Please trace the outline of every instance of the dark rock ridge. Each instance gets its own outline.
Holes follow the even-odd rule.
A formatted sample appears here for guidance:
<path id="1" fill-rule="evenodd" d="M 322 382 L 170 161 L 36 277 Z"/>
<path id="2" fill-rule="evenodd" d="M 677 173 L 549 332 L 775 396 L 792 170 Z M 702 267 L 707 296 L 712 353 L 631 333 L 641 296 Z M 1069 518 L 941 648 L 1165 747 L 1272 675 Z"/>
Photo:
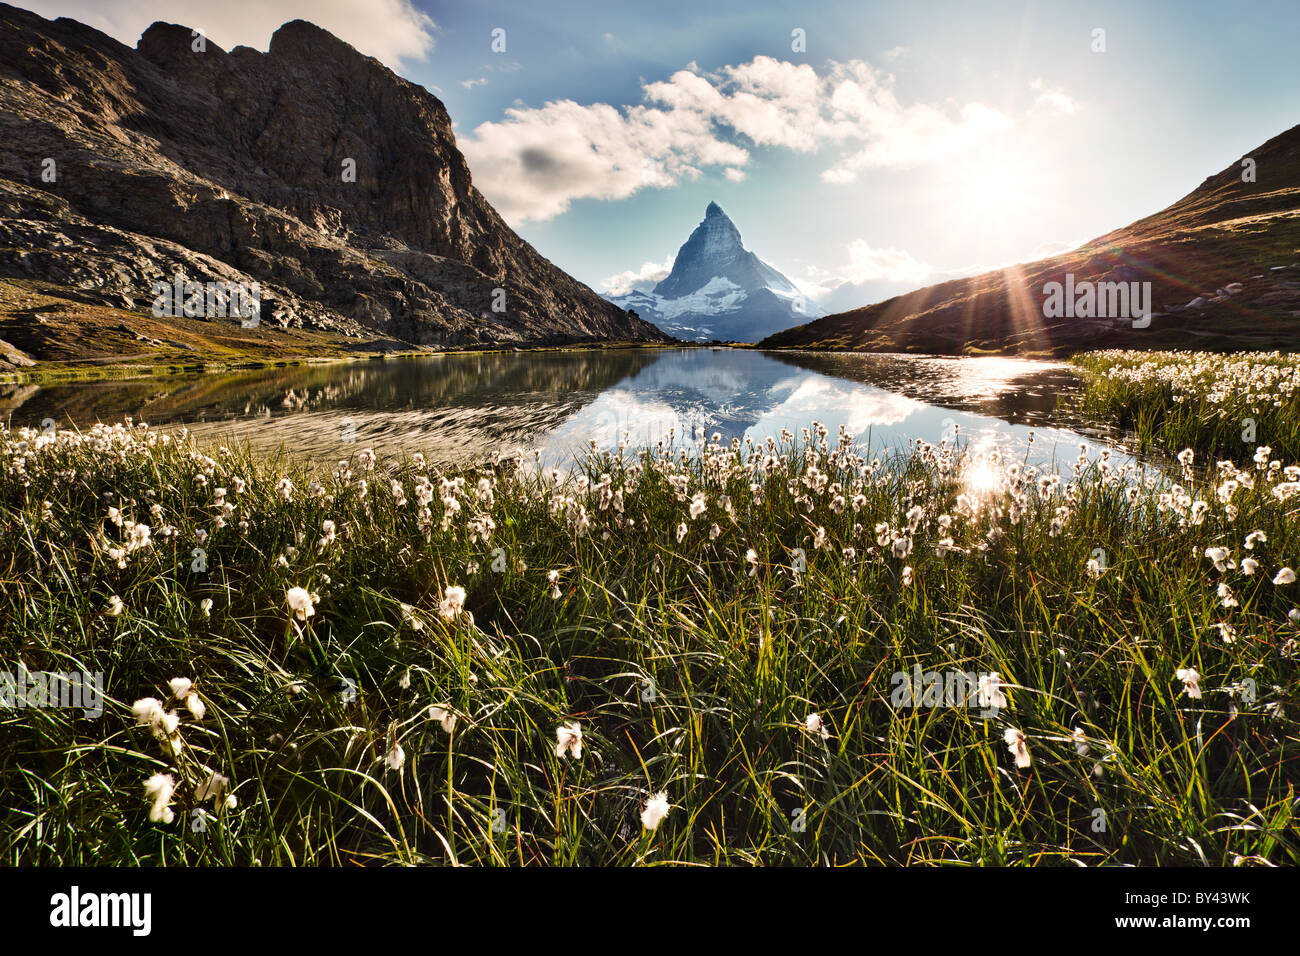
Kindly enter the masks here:
<path id="1" fill-rule="evenodd" d="M 284 24 L 274 35 L 267 54 L 242 46 L 226 52 L 210 41 L 196 53 L 190 28 L 155 22 L 133 50 L 76 20 L 52 20 L 0 3 L 0 275 L 57 282 L 120 308 L 149 309 L 152 283 L 181 271 L 192 281 L 260 282 L 263 322 L 371 337 L 376 334 L 419 345 L 538 344 L 604 340 L 663 340 L 661 331 L 614 306 L 551 264 L 511 230 L 474 186 L 441 101 L 330 34 L 301 19 Z M 355 182 L 344 181 L 347 160 L 355 161 Z M 57 178 L 43 181 L 51 159 Z"/>
<path id="2" fill-rule="evenodd" d="M 762 342 L 765 347 L 947 353 L 980 352 L 1065 354 L 1095 348 L 1300 349 L 1300 125 L 1267 141 L 1214 175 L 1169 207 L 1062 255 L 931 286 L 855 310 L 828 316 L 772 336 Z M 1146 320 L 1111 316 L 1056 318 L 1045 316 L 1045 285 L 1065 282 L 1070 275 L 1075 283 L 1150 283 L 1152 312 Z"/>
<path id="3" fill-rule="evenodd" d="M 824 314 L 785 276 L 745 248 L 736 225 L 715 202 L 708 203 L 704 218 L 679 250 L 670 273 L 650 291 L 638 289 L 610 300 L 633 311 L 676 337 L 706 341 L 715 339 L 751 342 L 796 323 Z"/>

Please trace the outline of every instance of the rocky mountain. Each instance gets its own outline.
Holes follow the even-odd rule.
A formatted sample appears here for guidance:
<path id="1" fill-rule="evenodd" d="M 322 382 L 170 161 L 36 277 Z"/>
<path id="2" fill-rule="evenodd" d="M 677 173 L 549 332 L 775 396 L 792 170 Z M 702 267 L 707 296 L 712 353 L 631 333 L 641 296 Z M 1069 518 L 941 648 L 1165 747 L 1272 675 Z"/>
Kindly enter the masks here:
<path id="1" fill-rule="evenodd" d="M 635 290 L 609 299 L 623 308 L 631 310 L 675 337 L 700 341 L 721 340 L 752 342 L 797 323 L 823 314 L 787 277 L 744 248 L 738 228 L 717 204 L 710 201 L 703 219 L 679 250 L 670 273 L 651 290 Z"/>
<path id="2" fill-rule="evenodd" d="M 604 300 L 557 268 L 514 233 L 475 188 L 441 101 L 308 21 L 294 20 L 276 31 L 265 54 L 243 46 L 226 51 L 183 26 L 155 22 L 132 49 L 70 18 L 52 20 L 0 3 L 0 264 L 0 280 L 30 281 L 45 291 L 65 289 L 72 300 L 147 315 L 153 281 L 171 281 L 177 272 L 196 282 L 258 282 L 261 290 L 261 329 L 248 329 L 247 340 L 275 330 L 314 329 L 345 337 L 435 346 L 665 339 L 659 330 Z M 0 334 L 21 352 L 23 328 L 10 321 Z"/>
<path id="3" fill-rule="evenodd" d="M 935 285 L 777 333 L 761 344 L 771 347 L 946 353 L 985 352 L 1066 354 L 1088 348 L 1122 348 L 1300 349 L 1300 126 L 1293 127 L 1242 157 L 1162 211 L 1055 257 Z M 1149 314 L 1141 318 L 1092 307 L 1060 309 L 1053 283 L 1066 290 L 1091 288 L 1100 303 L 1101 283 L 1121 283 L 1140 294 L 1149 282 Z"/>

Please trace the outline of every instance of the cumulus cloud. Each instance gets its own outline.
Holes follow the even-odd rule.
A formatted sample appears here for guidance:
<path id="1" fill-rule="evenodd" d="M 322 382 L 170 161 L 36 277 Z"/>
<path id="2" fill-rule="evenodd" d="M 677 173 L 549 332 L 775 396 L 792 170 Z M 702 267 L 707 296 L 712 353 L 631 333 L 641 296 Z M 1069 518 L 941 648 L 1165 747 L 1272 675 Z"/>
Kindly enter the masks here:
<path id="1" fill-rule="evenodd" d="M 488 79 L 481 77 L 474 79 L 469 79 L 461 81 L 460 84 L 464 89 L 473 89 L 474 87 L 486 85 Z"/>
<path id="2" fill-rule="evenodd" d="M 927 277 L 932 271 L 928 265 L 915 259 L 910 253 L 894 248 L 874 248 L 862 239 L 855 239 L 848 246 L 849 261 L 844 276 L 851 282 L 856 284 L 871 281 L 906 282 L 918 281 Z"/>
<path id="3" fill-rule="evenodd" d="M 803 278 L 794 280 L 801 291 L 829 313 L 859 307 L 883 293 L 892 294 L 919 287 L 939 274 L 929 265 L 906 252 L 892 247 L 878 249 L 859 237 L 845 246 L 845 259 L 840 265 L 830 268 L 808 266 Z"/>
<path id="4" fill-rule="evenodd" d="M 408 0 L 367 0 L 364 15 L 359 15 L 355 0 L 221 0 L 169 0 L 165 5 L 155 0 L 28 0 L 22 5 L 47 18 L 66 16 L 82 21 L 133 47 L 144 30 L 158 19 L 201 29 L 210 40 L 227 50 L 239 44 L 266 51 L 272 33 L 288 20 L 307 19 L 396 70 L 409 61 L 423 59 L 433 50 L 435 22 Z"/>
<path id="5" fill-rule="evenodd" d="M 1070 114 L 1077 112 L 1082 106 L 1059 87 L 1048 87 L 1041 78 L 1036 78 L 1030 81 L 1030 88 L 1036 95 L 1031 110 L 1063 113 Z"/>
<path id="6" fill-rule="evenodd" d="M 662 263 L 644 262 L 639 270 L 628 270 L 605 278 L 600 284 L 606 295 L 621 296 L 635 290 L 648 291 L 669 274 L 674 260 L 671 258 Z"/>
<path id="7" fill-rule="evenodd" d="M 830 64 L 820 73 L 811 66 L 759 56 L 748 62 L 704 74 L 694 65 L 643 87 L 644 103 L 622 107 L 601 103 L 583 105 L 570 100 L 552 101 L 539 108 L 516 106 L 500 121 L 483 123 L 461 142 L 478 185 L 509 220 L 549 219 L 565 211 L 577 198 L 621 199 L 645 187 L 665 187 L 699 176 L 706 166 L 724 166 L 742 173 L 754 146 L 812 154 L 831 144 L 842 153 L 822 175 L 828 182 L 851 182 L 865 169 L 935 163 L 959 154 L 983 137 L 1013 125 L 1010 116 L 974 101 L 951 109 L 923 103 L 902 104 L 892 89 L 892 78 L 863 61 Z"/>
<path id="8" fill-rule="evenodd" d="M 724 172 L 726 179 L 732 182 L 744 182 L 747 178 L 747 173 L 741 169 L 733 167 L 729 167 Z"/>

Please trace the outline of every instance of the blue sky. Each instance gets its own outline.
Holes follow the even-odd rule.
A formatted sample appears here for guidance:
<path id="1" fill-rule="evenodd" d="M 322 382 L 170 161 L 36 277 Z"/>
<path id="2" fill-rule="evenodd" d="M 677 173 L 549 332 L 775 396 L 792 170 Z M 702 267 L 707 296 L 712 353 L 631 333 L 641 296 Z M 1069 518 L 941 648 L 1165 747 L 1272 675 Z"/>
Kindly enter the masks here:
<path id="1" fill-rule="evenodd" d="M 548 258 L 598 290 L 652 283 L 714 199 L 735 220 L 748 246 L 834 309 L 860 305 L 909 288 L 1059 250 L 1158 210 L 1267 139 L 1300 121 L 1295 37 L 1300 36 L 1300 5 L 1291 0 L 1234 6 L 1205 2 L 1015 2 L 783 3 L 658 0 L 654 3 L 391 0 L 236 0 L 214 7 L 205 0 L 40 0 L 29 5 L 44 15 L 75 15 L 131 44 L 154 18 L 202 26 L 217 43 L 264 48 L 278 21 L 309 18 L 432 90 L 447 104 L 476 183 L 513 226 Z M 492 50 L 497 29 L 504 30 L 504 53 Z M 1104 30 L 1105 52 L 1093 52 L 1098 28 Z"/>

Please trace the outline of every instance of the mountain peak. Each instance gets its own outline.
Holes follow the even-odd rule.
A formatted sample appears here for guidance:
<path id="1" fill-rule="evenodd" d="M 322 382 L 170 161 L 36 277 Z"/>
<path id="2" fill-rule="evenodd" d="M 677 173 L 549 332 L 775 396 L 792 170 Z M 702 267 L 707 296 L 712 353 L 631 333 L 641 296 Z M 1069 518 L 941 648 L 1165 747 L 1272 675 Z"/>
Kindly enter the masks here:
<path id="1" fill-rule="evenodd" d="M 693 339 L 724 338 L 741 341 L 755 341 L 767 333 L 822 314 L 787 277 L 744 247 L 739 229 L 716 202 L 709 202 L 705 215 L 676 254 L 671 271 L 651 291 L 638 290 L 612 300 L 623 307 L 635 306 L 638 313 L 672 334 Z"/>

